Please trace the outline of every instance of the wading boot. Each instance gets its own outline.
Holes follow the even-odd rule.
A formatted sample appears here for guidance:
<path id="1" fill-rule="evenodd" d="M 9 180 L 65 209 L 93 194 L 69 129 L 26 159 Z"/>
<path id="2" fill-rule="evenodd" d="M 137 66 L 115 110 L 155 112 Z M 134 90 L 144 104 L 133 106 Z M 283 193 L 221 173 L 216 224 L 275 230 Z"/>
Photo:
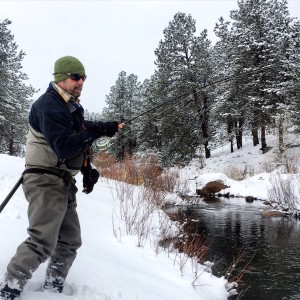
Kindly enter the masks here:
<path id="1" fill-rule="evenodd" d="M 52 279 L 47 278 L 45 281 L 43 289 L 48 291 L 56 293 L 62 293 L 64 284 L 64 279 L 57 278 L 53 279 Z"/>
<path id="2" fill-rule="evenodd" d="M 11 288 L 10 288 L 7 284 L 0 288 L 0 299 L 3 300 L 15 300 L 19 298 L 21 291 L 17 289 Z"/>

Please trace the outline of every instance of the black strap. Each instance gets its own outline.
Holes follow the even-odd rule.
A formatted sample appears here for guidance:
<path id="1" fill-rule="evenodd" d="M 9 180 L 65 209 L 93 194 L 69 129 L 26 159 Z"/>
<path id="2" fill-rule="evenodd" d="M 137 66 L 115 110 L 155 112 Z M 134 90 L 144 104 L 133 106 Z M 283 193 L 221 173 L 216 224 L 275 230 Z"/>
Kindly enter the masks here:
<path id="1" fill-rule="evenodd" d="M 41 174 L 49 174 L 57 176 L 60 178 L 62 178 L 67 185 L 70 181 L 70 180 L 72 177 L 69 172 L 68 172 L 64 170 L 51 170 L 39 168 L 27 168 L 29 169 L 25 169 L 22 174 L 24 174 L 22 175 L 30 173 Z"/>

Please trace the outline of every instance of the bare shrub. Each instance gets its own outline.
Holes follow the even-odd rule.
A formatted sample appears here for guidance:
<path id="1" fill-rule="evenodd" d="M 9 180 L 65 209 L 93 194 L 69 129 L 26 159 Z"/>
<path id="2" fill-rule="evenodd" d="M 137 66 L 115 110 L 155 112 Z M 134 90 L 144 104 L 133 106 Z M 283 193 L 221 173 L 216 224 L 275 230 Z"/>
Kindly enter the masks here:
<path id="1" fill-rule="evenodd" d="M 180 179 L 180 174 L 178 170 L 173 170 L 163 171 L 159 166 L 154 158 L 148 159 L 144 157 L 142 158 L 128 159 L 120 163 L 114 162 L 110 165 L 97 163 L 98 167 L 103 170 L 102 175 L 104 174 L 110 178 L 115 179 L 112 191 L 118 201 L 115 205 L 112 217 L 113 229 L 113 233 L 117 240 L 121 241 L 122 235 L 120 221 L 125 225 L 126 234 L 137 236 L 137 246 L 142 247 L 148 239 L 154 247 L 157 254 L 163 241 L 174 241 L 180 230 L 179 222 L 170 219 L 168 215 L 159 209 L 166 203 L 165 198 L 179 189 L 187 188 L 187 182 L 183 183 Z M 196 282 L 204 271 L 199 263 L 209 249 L 205 246 L 201 237 L 197 235 L 190 235 L 187 241 L 177 242 L 176 248 L 173 243 L 169 244 L 168 251 L 175 251 L 174 263 L 178 265 L 181 273 L 189 260 L 192 264 L 192 268 L 194 276 L 193 285 L 195 286 Z M 137 188 L 132 184 L 141 185 Z"/>
<path id="2" fill-rule="evenodd" d="M 280 153 L 276 152 L 274 157 L 269 159 L 262 163 L 262 168 L 265 172 L 270 173 L 275 170 L 283 174 L 296 174 L 300 172 L 299 164 L 300 162 L 300 156 L 298 152 L 293 150 L 294 149 L 285 149 L 284 153 Z"/>
<path id="3" fill-rule="evenodd" d="M 152 232 L 152 236 L 151 241 L 155 249 L 155 252 L 158 253 L 160 248 L 162 248 L 168 252 L 169 255 L 172 250 L 173 252 L 173 241 L 175 240 L 175 236 L 177 236 L 179 232 L 179 227 L 177 222 L 173 222 L 166 213 L 160 210 L 157 210 L 156 213 L 158 214 L 159 222 L 157 230 L 153 230 Z"/>
<path id="4" fill-rule="evenodd" d="M 295 209 L 298 202 L 298 200 L 295 187 L 300 185 L 299 184 L 299 178 L 296 176 L 285 176 L 277 174 L 277 175 L 272 176 L 270 179 L 271 186 L 268 190 L 268 196 L 270 201 L 278 203 L 281 206 L 285 208 L 285 207 L 291 210 Z"/>
<path id="5" fill-rule="evenodd" d="M 245 253 L 244 248 L 241 248 L 237 251 L 237 255 L 236 255 L 226 271 L 225 275 L 225 279 L 229 282 L 226 284 L 226 288 L 230 296 L 238 295 L 237 289 L 240 285 L 243 289 L 240 293 L 237 299 L 242 299 L 245 293 L 249 287 L 250 286 L 246 287 L 246 283 L 244 280 L 244 275 L 249 272 L 249 269 L 251 265 L 252 260 L 254 259 L 257 253 L 258 249 L 257 248 L 248 261 L 245 261 Z"/>
<path id="6" fill-rule="evenodd" d="M 199 278 L 203 272 L 203 267 L 199 264 L 202 262 L 208 251 L 208 247 L 205 244 L 204 240 L 204 236 L 197 234 L 184 234 L 181 239 L 174 243 L 174 247 L 177 251 L 175 258 L 177 262 L 182 274 L 183 272 L 183 268 L 188 260 L 191 262 L 194 279 L 192 284 L 196 286 L 196 282 Z"/>
<path id="7" fill-rule="evenodd" d="M 101 175 L 101 176 L 105 177 L 112 178 L 110 173 L 111 167 L 112 166 L 116 163 L 116 160 L 114 156 L 109 154 L 105 152 L 100 152 L 100 153 L 94 156 L 93 157 L 93 162 L 99 171 Z"/>
<path id="8" fill-rule="evenodd" d="M 142 246 L 148 236 L 151 220 L 151 215 L 153 211 L 153 207 L 149 204 L 145 202 L 141 193 L 137 194 L 133 192 L 135 192 L 135 187 L 126 183 L 118 181 L 114 181 L 114 189 L 111 189 L 115 192 L 117 200 L 119 200 L 119 204 L 115 206 L 119 207 L 119 212 L 115 207 L 113 210 L 113 231 L 115 236 L 117 240 L 121 240 L 120 234 L 117 230 L 119 227 L 118 220 L 122 222 L 125 226 L 126 234 L 132 235 L 136 235 L 138 239 L 137 246 Z"/>
<path id="9" fill-rule="evenodd" d="M 246 168 L 245 166 L 241 166 L 233 165 L 234 166 L 229 166 L 225 171 L 225 175 L 229 178 L 235 180 L 240 181 L 246 178 Z"/>
<path id="10" fill-rule="evenodd" d="M 272 172 L 275 168 L 276 167 L 274 163 L 273 161 L 272 163 L 272 159 L 268 158 L 270 159 L 266 159 L 261 163 L 260 168 L 261 166 L 261 171 L 264 172 L 268 173 Z"/>
<path id="11" fill-rule="evenodd" d="M 146 187 L 140 187 L 137 189 L 132 185 L 118 181 L 114 181 L 114 193 L 119 201 L 119 212 L 114 208 L 113 223 L 113 231 L 117 240 L 122 240 L 117 229 L 118 228 L 117 221 L 119 220 L 124 223 L 126 232 L 128 234 L 137 236 L 137 246 L 142 247 L 147 239 L 150 235 L 152 228 L 152 220 L 154 212 L 162 205 L 164 199 L 165 193 L 158 190 L 153 190 Z M 167 214 L 163 213 L 159 215 L 159 231 L 166 237 L 170 231 L 170 223 L 166 222 L 166 215 Z M 163 214 L 165 218 L 160 216 Z"/>
<path id="12" fill-rule="evenodd" d="M 179 178 L 178 171 L 172 171 L 168 171 L 163 173 L 159 176 L 155 176 L 150 179 L 152 180 L 149 180 L 145 181 L 145 186 L 149 188 L 154 190 L 158 190 L 166 192 L 174 192 L 175 187 L 178 185 Z"/>
<path id="13" fill-rule="evenodd" d="M 284 173 L 294 174 L 299 173 L 299 166 L 300 158 L 299 153 L 295 153 L 291 151 L 287 150 L 283 158 Z"/>
<path id="14" fill-rule="evenodd" d="M 140 157 L 136 156 L 132 158 L 128 157 L 121 162 L 116 162 L 110 154 L 100 153 L 94 159 L 94 164 L 100 172 L 101 176 L 105 177 L 129 184 L 138 185 L 143 185 L 143 187 L 147 189 L 144 193 L 146 198 L 154 202 L 158 206 L 160 207 L 167 192 L 171 193 L 182 184 L 180 180 L 179 171 L 177 170 L 169 170 L 163 172 L 162 168 L 158 164 L 157 159 L 153 154 L 149 157 L 144 156 Z"/>

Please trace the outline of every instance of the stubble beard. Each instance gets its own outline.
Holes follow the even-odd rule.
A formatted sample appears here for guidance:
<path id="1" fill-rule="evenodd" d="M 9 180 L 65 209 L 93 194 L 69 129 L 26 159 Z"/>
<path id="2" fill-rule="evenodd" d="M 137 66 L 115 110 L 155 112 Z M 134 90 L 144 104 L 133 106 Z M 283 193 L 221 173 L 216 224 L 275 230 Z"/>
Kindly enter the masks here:
<path id="1" fill-rule="evenodd" d="M 80 97 L 81 93 L 81 88 L 73 88 L 72 90 L 66 91 L 75 98 L 78 99 L 76 98 Z"/>

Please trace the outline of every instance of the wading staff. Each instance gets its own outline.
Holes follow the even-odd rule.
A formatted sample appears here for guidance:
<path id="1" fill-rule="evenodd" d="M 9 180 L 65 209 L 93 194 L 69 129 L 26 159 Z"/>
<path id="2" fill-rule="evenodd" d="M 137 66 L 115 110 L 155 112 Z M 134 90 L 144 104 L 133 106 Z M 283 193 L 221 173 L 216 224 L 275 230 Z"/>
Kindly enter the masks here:
<path id="1" fill-rule="evenodd" d="M 22 175 L 10 192 L 1 204 L 0 207 L 0 214 L 2 211 L 5 207 L 16 191 L 22 183 L 23 179 L 23 177 Z"/>

